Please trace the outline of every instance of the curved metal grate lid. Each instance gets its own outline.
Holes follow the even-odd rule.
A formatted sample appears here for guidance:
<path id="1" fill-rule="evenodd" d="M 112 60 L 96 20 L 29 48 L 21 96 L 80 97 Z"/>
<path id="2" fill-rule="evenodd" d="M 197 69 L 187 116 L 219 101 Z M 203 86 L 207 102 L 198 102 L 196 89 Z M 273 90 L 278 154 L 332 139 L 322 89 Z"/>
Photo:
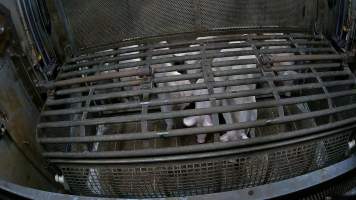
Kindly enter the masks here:
<path id="1" fill-rule="evenodd" d="M 356 120 L 355 88 L 356 80 L 346 63 L 347 56 L 340 54 L 321 36 L 260 29 L 243 34 L 210 32 L 207 36 L 185 38 L 178 41 L 163 37 L 149 43 L 140 42 L 82 56 L 73 59 L 62 67 L 56 81 L 47 85 L 50 95 L 45 104 L 38 127 L 38 141 L 43 147 L 43 156 L 62 170 L 74 191 L 99 196 L 131 196 L 135 197 L 191 195 L 231 190 L 275 181 L 299 175 L 331 164 L 345 158 L 348 147 L 348 142 Z M 197 116 L 210 116 L 212 125 L 190 126 L 183 120 Z M 244 131 L 246 139 L 226 142 L 221 138 L 229 131 Z M 235 115 L 244 113 L 258 116 L 245 120 Z M 196 137 L 207 133 L 206 142 L 199 144 Z M 146 183 L 147 188 L 140 188 L 136 183 L 137 179 Z M 209 107 L 198 107 L 196 102 L 209 102 Z M 194 171 L 200 177 L 189 178 Z M 226 169 L 226 174 L 222 174 L 217 168 Z M 132 186 L 125 189 L 121 182 Z M 232 182 L 220 182 L 232 177 Z M 179 162 L 189 162 L 186 166 Z M 252 170 L 245 173 L 245 168 Z"/>
<path id="2" fill-rule="evenodd" d="M 315 18 L 316 0 L 272 0 L 251 0 L 247 1 L 225 0 L 221 1 L 209 0 L 182 0 L 178 1 L 172 0 L 77 0 L 60 0 L 61 5 L 67 24 L 68 29 L 74 46 L 81 50 L 86 50 L 94 48 L 102 49 L 106 46 L 124 40 L 135 38 L 158 36 L 166 34 L 170 34 L 227 28 L 253 26 L 255 27 L 266 26 L 278 26 L 285 27 L 290 26 L 308 29 L 311 27 Z"/>

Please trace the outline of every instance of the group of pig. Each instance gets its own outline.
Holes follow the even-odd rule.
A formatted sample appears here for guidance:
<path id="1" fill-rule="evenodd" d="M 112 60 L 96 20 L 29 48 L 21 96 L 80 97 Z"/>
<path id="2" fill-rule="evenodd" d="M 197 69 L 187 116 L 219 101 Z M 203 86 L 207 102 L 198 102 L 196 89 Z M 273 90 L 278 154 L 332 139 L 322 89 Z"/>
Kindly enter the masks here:
<path id="1" fill-rule="evenodd" d="M 222 113 L 222 116 L 226 124 L 233 124 L 253 121 L 257 120 L 257 112 L 256 108 L 251 110 L 239 111 L 236 112 Z M 186 127 L 203 127 L 214 126 L 213 122 L 212 115 L 202 115 L 200 116 L 191 116 L 183 118 L 183 122 Z M 231 130 L 221 135 L 220 141 L 223 142 L 242 140 L 248 139 L 250 134 L 252 136 L 255 130 L 252 127 L 251 129 Z M 160 100 L 177 99 L 192 96 L 209 94 L 208 89 L 201 89 L 199 90 L 184 91 L 168 93 L 161 93 L 157 95 Z M 255 96 L 248 96 L 239 98 L 216 100 L 214 106 L 226 106 L 253 103 L 257 101 Z M 224 93 L 237 93 L 240 91 L 250 91 L 256 89 L 256 84 L 248 84 L 246 85 L 242 85 L 214 88 L 213 89 L 214 94 Z M 204 77 L 196 80 L 183 80 L 158 83 L 156 87 L 169 87 L 205 83 Z M 215 77 L 213 78 L 215 82 L 228 81 L 255 78 L 257 74 L 243 74 L 239 75 L 235 75 Z M 236 65 L 221 67 L 211 67 L 212 72 L 217 72 L 227 70 L 236 70 L 250 68 L 256 68 L 256 64 L 247 64 L 243 65 Z M 218 57 L 210 60 L 212 63 L 217 62 L 230 61 L 242 59 L 256 59 L 256 55 L 246 55 L 244 56 Z M 166 113 L 175 110 L 183 110 L 189 105 L 185 104 L 180 105 L 165 105 L 161 106 L 161 111 Z M 161 59 L 173 57 L 196 55 L 200 54 L 200 52 L 189 52 L 185 53 L 174 54 L 154 56 L 151 59 Z M 181 71 L 172 71 L 166 70 L 169 72 L 155 73 L 153 78 L 157 78 L 183 75 Z M 200 102 L 194 102 L 194 109 L 202 109 L 209 108 L 213 106 L 211 101 L 204 101 Z M 218 50 L 220 52 L 232 52 L 252 50 L 252 47 L 245 47 L 243 48 L 234 48 Z M 175 121 L 172 119 L 165 119 L 166 129 L 169 130 L 173 129 Z M 206 142 L 207 134 L 197 135 L 196 141 L 200 144 Z M 174 63 L 165 63 L 161 64 L 157 64 L 150 66 L 153 68 L 172 67 Z M 202 69 L 192 69 L 184 71 L 184 74 L 202 73 Z M 198 64 L 202 61 L 199 59 L 187 60 L 182 64 Z M 137 77 L 124 77 L 119 81 L 129 81 L 139 78 Z M 136 62 L 142 61 L 138 58 L 136 59 L 122 61 L 119 63 Z M 288 75 L 297 73 L 293 71 L 286 71 L 279 75 Z M 153 51 L 162 51 L 169 50 L 169 48 L 160 48 Z M 272 47 L 264 47 L 267 48 L 286 48 L 286 46 L 274 46 Z M 132 52 L 121 55 L 128 55 L 137 54 L 140 52 Z M 242 43 L 242 41 L 231 41 L 230 44 L 237 43 Z M 276 55 L 285 56 L 291 55 L 287 53 Z M 282 65 L 292 65 L 293 63 L 287 62 Z M 136 90 L 140 88 L 134 87 L 129 90 Z M 198 40 L 205 39 L 211 39 L 209 38 L 198 38 Z M 196 47 L 200 45 L 192 45 L 189 47 Z M 162 45 L 168 42 L 161 42 Z M 275 41 L 282 41 L 280 40 L 272 40 Z"/>
<path id="2" fill-rule="evenodd" d="M 226 124 L 232 124 L 238 122 L 256 121 L 257 117 L 257 109 L 228 113 L 222 113 L 224 119 Z M 193 116 L 185 117 L 183 120 L 184 125 L 188 127 L 195 127 L 193 126 L 202 127 L 213 126 L 213 122 L 212 115 L 203 115 L 199 116 Z M 162 100 L 172 98 L 182 98 L 193 95 L 205 95 L 209 94 L 208 89 L 201 89 L 199 90 L 185 91 L 166 94 L 159 94 L 158 98 Z M 247 130 L 232 130 L 225 133 L 220 137 L 220 141 L 225 142 L 247 139 L 248 137 Z M 244 97 L 232 99 L 215 100 L 215 106 L 224 106 L 256 102 L 255 96 L 247 96 L 249 97 Z M 253 90 L 256 88 L 256 84 L 251 84 L 245 85 L 214 88 L 214 94 L 222 93 L 237 92 L 243 90 Z M 164 87 L 203 83 L 205 82 L 204 77 L 196 80 L 185 80 L 163 83 L 159 83 L 157 87 Z M 243 75 L 235 75 L 218 77 L 214 77 L 214 81 L 218 82 L 221 81 L 228 81 L 232 80 L 253 78 L 254 74 L 245 74 Z M 212 67 L 212 71 L 234 70 L 248 68 L 256 68 L 256 64 L 249 64 L 247 65 L 241 65 L 222 67 Z M 242 59 L 250 59 L 257 58 L 253 55 L 246 56 L 237 56 L 222 58 L 214 58 L 212 62 L 228 61 Z M 212 107 L 212 101 L 203 101 L 201 102 L 194 102 L 195 109 L 203 109 Z M 155 74 L 156 77 L 178 76 L 183 74 L 177 71 L 172 71 L 168 72 Z M 188 53 L 184 53 L 173 55 L 168 55 L 152 58 L 157 59 L 164 57 L 183 56 L 200 54 L 197 52 L 190 52 Z M 205 143 L 207 135 L 205 134 L 197 135 L 197 143 Z M 165 122 L 168 130 L 172 129 L 174 124 L 174 119 L 166 119 Z M 162 112 L 170 112 L 174 109 L 172 105 L 165 105 L 161 107 Z M 240 48 L 238 49 L 228 49 L 222 50 L 219 52 L 250 50 L 253 48 Z M 198 60 L 188 60 L 183 64 L 195 64 L 202 61 Z M 201 69 L 196 69 L 192 70 L 188 70 L 184 73 L 197 73 L 202 72 Z M 151 67 L 168 67 L 172 66 L 171 62 Z M 185 105 L 181 105 L 180 109 L 184 109 Z"/>

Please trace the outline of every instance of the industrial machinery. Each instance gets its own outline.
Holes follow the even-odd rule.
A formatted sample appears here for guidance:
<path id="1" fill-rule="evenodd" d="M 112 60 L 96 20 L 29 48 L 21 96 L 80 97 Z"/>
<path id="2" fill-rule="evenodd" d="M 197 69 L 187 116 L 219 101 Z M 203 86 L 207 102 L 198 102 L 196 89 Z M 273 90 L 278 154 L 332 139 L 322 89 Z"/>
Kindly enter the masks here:
<path id="1" fill-rule="evenodd" d="M 319 185 L 331 179 L 352 172 L 356 165 L 354 153 L 356 122 L 356 78 L 354 70 L 355 1 L 311 0 L 252 0 L 248 1 L 228 0 L 219 1 L 207 0 L 126 0 L 122 1 L 106 0 L 17 0 L 13 5 L 16 9 L 4 3 L 4 18 L 11 22 L 2 27 L 12 33 L 4 53 L 18 68 L 15 76 L 22 82 L 25 94 L 30 96 L 32 119 L 25 119 L 34 126 L 18 128 L 23 121 L 11 122 L 11 98 L 0 98 L 0 109 L 8 105 L 0 114 L 0 124 L 4 121 L 3 132 L 12 136 L 32 162 L 47 176 L 61 184 L 62 191 L 79 196 L 129 198 L 162 198 L 181 197 L 223 199 L 233 194 L 253 198 L 267 198 L 294 194 L 298 191 Z M 341 195 L 354 187 L 356 180 L 347 181 L 347 186 L 332 191 Z M 28 146 L 22 144 L 23 137 L 30 137 Z M 268 187 L 274 189 L 267 194 L 263 193 Z M 320 193 L 322 198 L 332 193 Z M 14 186 L 15 190 L 28 191 Z M 22 135 L 23 130 L 32 133 Z"/>

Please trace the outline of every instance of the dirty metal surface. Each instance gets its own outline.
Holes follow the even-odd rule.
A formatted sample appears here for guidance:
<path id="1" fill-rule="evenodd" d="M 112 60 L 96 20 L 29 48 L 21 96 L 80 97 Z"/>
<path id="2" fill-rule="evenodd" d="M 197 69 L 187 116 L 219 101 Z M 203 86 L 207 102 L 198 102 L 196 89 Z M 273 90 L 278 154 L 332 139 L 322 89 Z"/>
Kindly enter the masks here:
<path id="1" fill-rule="evenodd" d="M 35 135 L 36 123 L 39 116 L 39 113 L 36 107 L 32 102 L 21 82 L 19 81 L 13 65 L 10 59 L 6 55 L 4 59 L 0 59 L 0 109 L 5 127 L 6 127 L 6 133 L 14 142 L 19 149 L 40 173 L 45 179 L 49 180 L 53 179 L 45 167 L 48 164 L 40 157 L 38 145 L 35 141 Z"/>

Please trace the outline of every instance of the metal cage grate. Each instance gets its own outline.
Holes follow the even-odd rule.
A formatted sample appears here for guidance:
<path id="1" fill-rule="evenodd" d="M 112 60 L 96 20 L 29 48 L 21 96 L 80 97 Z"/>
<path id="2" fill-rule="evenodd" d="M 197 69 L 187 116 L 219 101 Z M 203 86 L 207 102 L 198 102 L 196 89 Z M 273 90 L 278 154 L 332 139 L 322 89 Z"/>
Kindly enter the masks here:
<path id="1" fill-rule="evenodd" d="M 233 190 L 264 184 L 297 176 L 329 165 L 346 158 L 356 119 L 353 114 L 355 110 L 356 79 L 347 65 L 347 56 L 337 52 L 324 37 L 275 29 L 254 29 L 241 33 L 227 32 L 220 34 L 213 32 L 197 38 L 195 34 L 178 41 L 165 36 L 151 41 L 137 40 L 137 44 L 123 45 L 103 51 L 80 56 L 72 59 L 62 67 L 56 81 L 45 85 L 49 90 L 49 96 L 41 113 L 41 120 L 38 126 L 38 140 L 43 147 L 43 155 L 63 172 L 68 183 L 75 193 L 86 195 L 132 197 L 150 197 L 183 196 Z M 224 117 L 224 113 L 235 113 L 256 110 L 257 118 L 251 121 L 236 121 L 230 124 Z M 185 117 L 211 115 L 213 126 L 189 127 L 183 124 Z M 223 142 L 221 138 L 227 131 L 245 130 L 249 139 Z M 240 100 L 251 96 L 255 101 L 223 104 L 223 100 Z M 194 109 L 195 102 L 210 102 L 210 107 Z M 201 144 L 196 141 L 196 135 L 207 134 L 206 141 Z M 173 119 L 174 126 L 169 127 L 167 119 Z M 162 112 L 163 106 L 169 106 L 170 111 Z M 205 90 L 203 95 L 189 92 Z"/>

